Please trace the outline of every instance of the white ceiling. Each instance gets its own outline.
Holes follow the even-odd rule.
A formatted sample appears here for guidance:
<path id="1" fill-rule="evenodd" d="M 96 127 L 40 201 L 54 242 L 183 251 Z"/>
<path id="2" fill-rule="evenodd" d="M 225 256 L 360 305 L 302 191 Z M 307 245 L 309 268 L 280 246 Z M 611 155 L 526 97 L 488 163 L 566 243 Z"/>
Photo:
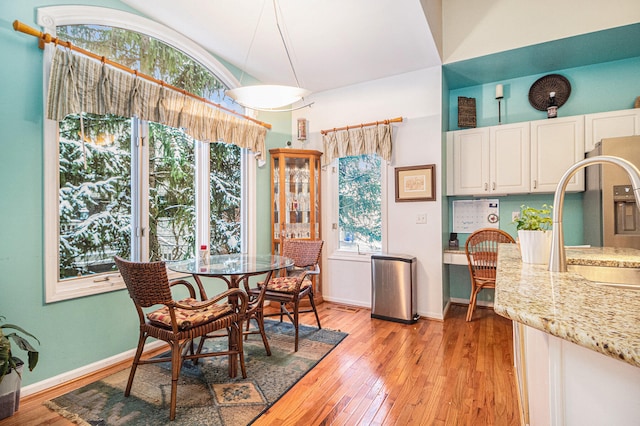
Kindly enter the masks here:
<path id="1" fill-rule="evenodd" d="M 419 0 L 278 0 L 277 5 L 280 22 L 301 87 L 318 92 L 440 65 L 441 61 Z M 187 36 L 211 52 L 266 84 L 296 85 L 276 24 L 273 0 L 121 0 L 126 4 L 155 20 Z M 251 80 L 247 77 L 240 83 L 249 85 Z"/>

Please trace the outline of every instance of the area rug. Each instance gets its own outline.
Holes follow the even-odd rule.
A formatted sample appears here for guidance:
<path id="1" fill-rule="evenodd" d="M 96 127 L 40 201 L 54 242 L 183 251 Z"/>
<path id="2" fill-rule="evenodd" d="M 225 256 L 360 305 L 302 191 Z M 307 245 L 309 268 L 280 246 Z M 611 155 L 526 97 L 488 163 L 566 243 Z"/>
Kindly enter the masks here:
<path id="1" fill-rule="evenodd" d="M 243 380 L 240 373 L 234 380 L 228 377 L 227 357 L 203 358 L 195 367 L 189 360 L 183 364 L 178 385 L 176 418 L 172 423 L 169 419 L 170 381 L 170 362 L 138 366 L 130 397 L 124 397 L 124 391 L 129 373 L 128 369 L 44 403 L 48 407 L 74 422 L 81 425 L 242 425 L 250 424 L 272 405 L 346 337 L 346 333 L 300 325 L 300 340 L 298 352 L 294 352 L 294 329 L 290 323 L 266 320 L 265 324 L 272 355 L 267 357 L 259 335 L 250 335 L 244 346 L 247 378 Z M 206 345 L 213 350 L 226 344 L 226 339 L 208 339 Z"/>

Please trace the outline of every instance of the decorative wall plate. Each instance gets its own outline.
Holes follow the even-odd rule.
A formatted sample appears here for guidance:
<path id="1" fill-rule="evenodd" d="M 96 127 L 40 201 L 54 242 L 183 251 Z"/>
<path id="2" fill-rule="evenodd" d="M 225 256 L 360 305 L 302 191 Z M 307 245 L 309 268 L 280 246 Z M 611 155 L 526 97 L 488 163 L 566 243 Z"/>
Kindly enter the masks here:
<path id="1" fill-rule="evenodd" d="M 555 96 L 558 107 L 561 107 L 569 98 L 571 91 L 571 86 L 569 82 L 564 76 L 557 74 L 550 74 L 540 78 L 532 84 L 529 93 L 529 102 L 535 109 L 546 112 L 548 104 L 550 92 L 556 92 Z"/>

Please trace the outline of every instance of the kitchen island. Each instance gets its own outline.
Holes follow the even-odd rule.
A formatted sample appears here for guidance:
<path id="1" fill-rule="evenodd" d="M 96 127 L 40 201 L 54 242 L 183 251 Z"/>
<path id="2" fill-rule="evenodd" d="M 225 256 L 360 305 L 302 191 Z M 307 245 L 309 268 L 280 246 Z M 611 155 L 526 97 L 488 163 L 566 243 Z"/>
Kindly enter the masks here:
<path id="1" fill-rule="evenodd" d="M 524 424 L 539 425 L 588 425 L 637 424 L 640 414 L 640 289 L 623 289 L 592 283 L 576 273 L 548 272 L 547 265 L 522 264 L 518 245 L 500 245 L 494 308 L 497 313 L 514 321 L 514 354 Z M 623 267 L 640 267 L 640 251 L 629 249 L 601 248 L 566 248 L 567 264 L 576 264 Z"/>

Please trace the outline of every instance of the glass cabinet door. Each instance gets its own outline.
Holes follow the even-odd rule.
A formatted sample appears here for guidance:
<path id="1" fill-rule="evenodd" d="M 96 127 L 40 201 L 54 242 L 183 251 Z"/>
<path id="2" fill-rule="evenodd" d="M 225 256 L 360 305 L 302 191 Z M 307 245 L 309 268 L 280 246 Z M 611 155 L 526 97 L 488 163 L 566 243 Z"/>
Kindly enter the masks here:
<path id="1" fill-rule="evenodd" d="M 321 238 L 320 225 L 320 156 L 323 154 L 318 151 L 287 149 L 270 149 L 272 167 L 271 172 L 273 186 L 272 193 L 272 229 L 273 239 L 272 249 L 273 253 L 280 253 L 280 244 L 283 238 L 304 239 L 316 240 Z"/>

